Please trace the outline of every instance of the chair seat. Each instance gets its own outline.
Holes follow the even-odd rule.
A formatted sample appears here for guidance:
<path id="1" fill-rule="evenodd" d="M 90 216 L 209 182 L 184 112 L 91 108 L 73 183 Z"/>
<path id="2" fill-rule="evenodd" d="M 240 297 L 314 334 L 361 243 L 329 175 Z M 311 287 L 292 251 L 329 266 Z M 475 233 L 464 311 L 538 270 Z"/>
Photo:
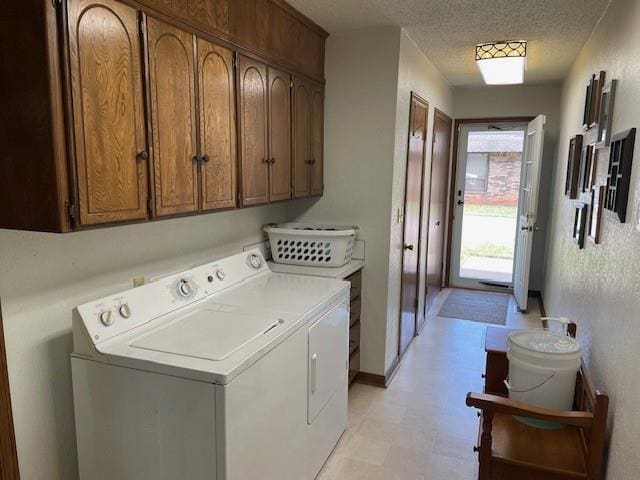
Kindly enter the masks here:
<path id="1" fill-rule="evenodd" d="M 493 422 L 492 437 L 492 456 L 495 461 L 501 461 L 526 468 L 566 475 L 571 478 L 587 478 L 587 469 L 585 461 L 585 454 L 580 432 L 578 428 L 567 426 L 561 429 L 552 430 L 537 428 L 524 424 L 510 415 L 495 414 Z"/>

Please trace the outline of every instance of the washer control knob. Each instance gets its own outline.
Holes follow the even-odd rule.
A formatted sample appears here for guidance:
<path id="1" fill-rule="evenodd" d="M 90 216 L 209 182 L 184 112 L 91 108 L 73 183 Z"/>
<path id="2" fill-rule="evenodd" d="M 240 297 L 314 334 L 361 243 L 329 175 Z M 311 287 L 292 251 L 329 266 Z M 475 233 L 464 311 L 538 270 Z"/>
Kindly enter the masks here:
<path id="1" fill-rule="evenodd" d="M 125 304 L 120 305 L 118 309 L 120 316 L 126 319 L 130 318 L 131 314 L 131 310 L 128 304 L 124 303 Z"/>
<path id="2" fill-rule="evenodd" d="M 193 295 L 194 291 L 193 287 L 192 286 L 188 280 L 180 280 L 178 287 L 178 293 L 183 297 L 189 297 Z"/>
<path id="3" fill-rule="evenodd" d="M 114 320 L 113 319 L 113 315 L 111 310 L 104 310 L 106 311 L 102 311 L 99 315 L 99 318 L 102 324 L 107 327 L 112 325 Z"/>
<path id="4" fill-rule="evenodd" d="M 262 258 L 258 255 L 254 253 L 248 256 L 248 262 L 249 266 L 257 270 L 261 267 L 263 263 Z"/>
<path id="5" fill-rule="evenodd" d="M 218 279 L 218 280 L 222 281 L 226 278 L 226 274 L 223 270 L 219 269 L 215 272 L 215 274 Z"/>

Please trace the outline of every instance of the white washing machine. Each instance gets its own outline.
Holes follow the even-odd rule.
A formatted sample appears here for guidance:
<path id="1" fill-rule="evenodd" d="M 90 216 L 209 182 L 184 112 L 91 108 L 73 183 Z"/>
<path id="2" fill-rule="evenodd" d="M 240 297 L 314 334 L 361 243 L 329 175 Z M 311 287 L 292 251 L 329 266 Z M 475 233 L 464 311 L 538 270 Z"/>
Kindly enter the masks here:
<path id="1" fill-rule="evenodd" d="M 74 352 L 71 359 L 80 475 L 81 480 L 297 480 L 314 479 L 346 427 L 349 305 L 349 283 L 338 280 L 272 273 L 258 249 L 201 266 L 75 308 L 73 318 Z"/>

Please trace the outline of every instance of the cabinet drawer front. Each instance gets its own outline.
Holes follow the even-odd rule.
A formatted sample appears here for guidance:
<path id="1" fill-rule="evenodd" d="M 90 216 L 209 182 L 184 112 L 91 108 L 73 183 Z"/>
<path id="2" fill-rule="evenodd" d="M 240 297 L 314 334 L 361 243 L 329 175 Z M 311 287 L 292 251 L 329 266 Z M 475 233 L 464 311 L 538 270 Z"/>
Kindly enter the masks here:
<path id="1" fill-rule="evenodd" d="M 198 69 L 201 154 L 208 159 L 202 164 L 201 185 L 203 210 L 210 210 L 236 207 L 237 159 L 236 116 L 235 82 L 232 51 L 199 38 L 198 43 Z"/>
<path id="2" fill-rule="evenodd" d="M 198 206 L 197 162 L 193 159 L 197 154 L 196 133 L 195 74 L 193 52 L 193 35 L 153 18 L 148 18 L 148 42 L 151 119 L 153 141 L 155 200 L 155 215 L 168 215 L 196 211 Z"/>
<path id="3" fill-rule="evenodd" d="M 359 322 L 354 325 L 350 327 L 349 336 L 349 353 L 351 356 L 355 350 L 359 348 L 360 344 L 361 325 Z"/>
<path id="4" fill-rule="evenodd" d="M 137 24 L 137 12 L 132 8 L 111 0 L 75 0 L 69 2 L 69 28 L 70 58 L 76 151 L 79 210 L 79 223 L 85 225 L 147 218 L 147 175 L 148 163 L 138 155 L 146 149 L 146 143 L 144 123 L 140 43 Z"/>
<path id="5" fill-rule="evenodd" d="M 359 298 L 351 302 L 350 311 L 350 326 L 352 326 L 361 320 L 361 298 Z"/>
<path id="6" fill-rule="evenodd" d="M 345 280 L 351 283 L 350 297 L 351 301 L 356 300 L 354 299 L 360 298 L 361 294 L 362 284 L 362 276 L 361 271 L 355 273 Z"/>

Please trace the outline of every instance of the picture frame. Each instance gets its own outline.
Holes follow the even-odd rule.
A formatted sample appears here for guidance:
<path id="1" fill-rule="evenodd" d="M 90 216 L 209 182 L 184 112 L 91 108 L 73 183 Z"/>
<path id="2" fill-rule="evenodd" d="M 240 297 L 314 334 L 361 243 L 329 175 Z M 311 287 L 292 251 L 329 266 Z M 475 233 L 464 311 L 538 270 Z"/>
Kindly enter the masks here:
<path id="1" fill-rule="evenodd" d="M 565 195 L 572 199 L 576 199 L 578 195 L 582 151 L 583 135 L 577 135 L 570 139 L 567 163 L 567 169 L 565 185 Z"/>
<path id="2" fill-rule="evenodd" d="M 625 223 L 627 210 L 634 151 L 636 128 L 631 129 L 612 136 L 609 151 L 609 160 L 604 208 L 616 213 L 621 223 Z"/>
<path id="3" fill-rule="evenodd" d="M 601 237 L 602 212 L 605 196 L 605 186 L 603 185 L 592 188 L 591 193 L 591 205 L 589 219 L 588 237 L 596 244 L 600 244 Z"/>
<path id="4" fill-rule="evenodd" d="M 591 128 L 598 125 L 599 121 L 601 105 L 601 99 L 602 91 L 605 85 L 606 73 L 605 71 L 601 71 L 597 74 L 593 76 L 594 80 L 592 88 L 590 118 L 589 128 Z"/>
<path id="5" fill-rule="evenodd" d="M 583 249 L 585 244 L 585 235 L 587 218 L 588 210 L 588 204 L 580 202 L 576 202 L 574 205 L 575 215 L 574 219 L 573 236 L 573 241 L 577 244 L 580 249 Z"/>
<path id="6" fill-rule="evenodd" d="M 592 74 L 589 80 L 586 85 L 585 98 L 583 116 L 583 129 L 587 131 L 591 122 L 592 115 L 591 111 L 593 104 L 592 99 L 593 95 L 593 91 L 595 80 L 595 75 Z"/>
<path id="7" fill-rule="evenodd" d="M 586 146 L 583 151 L 580 168 L 580 192 L 589 192 L 595 184 L 595 179 L 597 168 L 597 151 L 596 144 L 593 143 Z"/>
<path id="8" fill-rule="evenodd" d="M 611 139 L 613 112 L 615 100 L 615 96 L 618 82 L 616 79 L 612 79 L 602 90 L 601 95 L 598 126 L 598 142 L 597 144 L 598 148 L 608 147 L 610 145 Z"/>

